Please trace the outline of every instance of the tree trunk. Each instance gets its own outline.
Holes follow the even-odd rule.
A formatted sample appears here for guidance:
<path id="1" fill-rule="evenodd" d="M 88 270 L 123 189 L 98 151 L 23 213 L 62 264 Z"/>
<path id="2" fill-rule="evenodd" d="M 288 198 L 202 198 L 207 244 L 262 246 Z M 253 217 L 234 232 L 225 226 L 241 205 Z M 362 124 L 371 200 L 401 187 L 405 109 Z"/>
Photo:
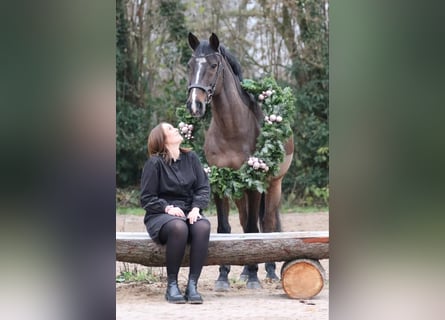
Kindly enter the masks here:
<path id="1" fill-rule="evenodd" d="M 235 234 L 210 234 L 208 257 L 204 265 L 219 265 L 223 264 L 232 265 L 240 265 L 260 263 L 271 261 L 288 261 L 303 258 L 316 260 L 329 258 L 329 233 L 326 231 L 319 231 L 315 232 L 285 232 L 263 233 Z M 135 263 L 147 266 L 165 266 L 165 246 L 160 245 L 153 242 L 146 233 L 142 232 L 135 233 L 123 232 L 116 232 L 116 260 L 124 262 Z M 189 246 L 187 246 L 186 254 L 181 266 L 189 266 Z"/>

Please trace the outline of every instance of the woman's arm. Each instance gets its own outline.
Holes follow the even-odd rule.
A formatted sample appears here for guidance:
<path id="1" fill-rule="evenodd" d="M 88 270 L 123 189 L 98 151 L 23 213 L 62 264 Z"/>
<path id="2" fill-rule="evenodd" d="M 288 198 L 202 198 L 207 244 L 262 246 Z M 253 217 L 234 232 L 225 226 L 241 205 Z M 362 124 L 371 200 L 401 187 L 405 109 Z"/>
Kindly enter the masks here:
<path id="1" fill-rule="evenodd" d="M 159 159 L 152 157 L 145 164 L 142 172 L 141 183 L 141 195 L 140 199 L 142 208 L 144 208 L 147 212 L 152 213 L 166 213 L 166 207 L 168 206 L 168 202 L 165 199 L 159 198 L 158 193 L 159 195 L 160 171 L 160 166 Z"/>

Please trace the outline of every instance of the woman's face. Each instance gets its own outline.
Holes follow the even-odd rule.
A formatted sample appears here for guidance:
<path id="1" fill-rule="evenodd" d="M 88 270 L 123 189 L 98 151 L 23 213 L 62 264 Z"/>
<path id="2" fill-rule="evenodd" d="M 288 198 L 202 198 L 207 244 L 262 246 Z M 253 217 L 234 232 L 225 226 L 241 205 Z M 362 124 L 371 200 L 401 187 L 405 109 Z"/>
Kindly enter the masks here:
<path id="1" fill-rule="evenodd" d="M 166 145 L 170 145 L 179 144 L 183 141 L 183 138 L 179 132 L 179 130 L 178 129 L 173 127 L 171 124 L 165 123 L 162 125 L 165 137 L 165 141 Z"/>

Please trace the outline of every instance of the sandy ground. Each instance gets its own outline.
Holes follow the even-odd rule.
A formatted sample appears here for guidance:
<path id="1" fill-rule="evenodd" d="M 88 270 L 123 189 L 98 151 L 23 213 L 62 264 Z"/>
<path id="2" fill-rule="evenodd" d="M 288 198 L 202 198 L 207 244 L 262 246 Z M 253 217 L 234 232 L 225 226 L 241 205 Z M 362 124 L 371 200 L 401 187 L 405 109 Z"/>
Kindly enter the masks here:
<path id="1" fill-rule="evenodd" d="M 164 279 L 166 275 L 165 268 L 152 268 L 126 263 L 116 262 L 116 273 L 118 274 L 125 269 L 148 270 L 163 281 L 125 283 L 116 283 L 116 319 L 127 319 L 131 320 L 144 319 L 155 319 L 159 320 L 168 319 L 213 319 L 250 319 L 287 320 L 291 319 L 306 320 L 327 320 L 329 305 L 329 259 L 320 261 L 326 272 L 327 279 L 325 285 L 319 294 L 311 299 L 306 300 L 290 299 L 283 290 L 280 282 L 266 282 L 265 277 L 264 263 L 259 265 L 259 277 L 262 282 L 262 290 L 250 290 L 245 288 L 245 283 L 239 280 L 242 266 L 233 266 L 229 275 L 231 282 L 231 288 L 229 292 L 217 292 L 213 290 L 215 281 L 218 275 L 218 266 L 205 266 L 198 284 L 198 289 L 204 300 L 203 305 L 193 305 L 189 304 L 175 305 L 166 302 L 164 296 L 166 285 Z M 327 212 L 316 212 L 314 213 L 290 213 L 282 214 L 282 221 L 283 231 L 324 231 L 329 229 L 329 216 Z M 116 231 L 145 231 L 141 216 L 116 216 Z M 181 268 L 178 282 L 181 289 L 185 288 L 189 268 Z M 237 215 L 230 215 L 230 221 L 233 233 L 242 233 Z M 212 232 L 216 233 L 216 216 L 211 216 Z M 282 262 L 277 262 L 277 276 L 280 273 Z"/>

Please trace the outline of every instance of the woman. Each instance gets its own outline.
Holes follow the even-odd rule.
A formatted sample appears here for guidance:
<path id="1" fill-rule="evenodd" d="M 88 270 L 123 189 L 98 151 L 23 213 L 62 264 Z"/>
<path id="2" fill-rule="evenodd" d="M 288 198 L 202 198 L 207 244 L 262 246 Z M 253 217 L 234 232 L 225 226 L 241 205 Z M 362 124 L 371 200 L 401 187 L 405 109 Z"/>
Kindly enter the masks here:
<path id="1" fill-rule="evenodd" d="M 150 157 L 144 165 L 141 182 L 141 205 L 146 211 L 144 223 L 151 238 L 157 243 L 166 245 L 166 261 L 168 282 L 165 296 L 167 301 L 173 303 L 184 303 L 188 301 L 195 304 L 201 304 L 203 300 L 197 289 L 197 283 L 207 256 L 210 231 L 210 221 L 202 215 L 202 211 L 209 203 L 210 188 L 208 178 L 196 154 L 188 149 L 181 148 L 180 145 L 183 139 L 178 130 L 168 123 L 162 122 L 151 130 L 148 139 L 148 149 Z M 188 283 L 183 297 L 177 283 L 179 269 L 184 256 L 187 243 L 190 243 L 190 267 Z"/>

